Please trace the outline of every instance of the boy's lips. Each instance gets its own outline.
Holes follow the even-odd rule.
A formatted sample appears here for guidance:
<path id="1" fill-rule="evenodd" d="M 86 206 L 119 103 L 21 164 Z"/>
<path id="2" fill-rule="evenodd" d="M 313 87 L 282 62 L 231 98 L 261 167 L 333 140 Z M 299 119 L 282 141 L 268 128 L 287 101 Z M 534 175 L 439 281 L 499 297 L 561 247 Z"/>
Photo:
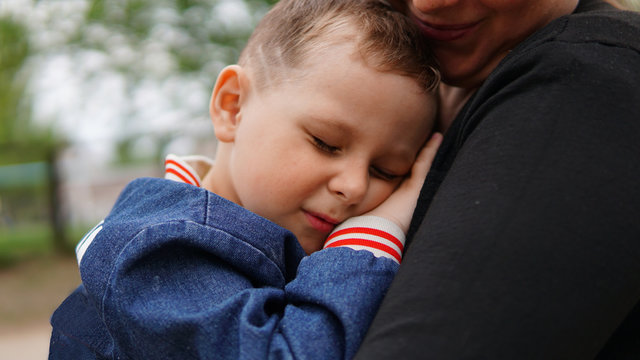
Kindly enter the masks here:
<path id="1" fill-rule="evenodd" d="M 339 221 L 325 215 L 304 210 L 303 212 L 305 216 L 313 228 L 322 233 L 327 234 L 331 232 L 339 222 Z"/>
<path id="2" fill-rule="evenodd" d="M 453 41 L 463 37 L 476 29 L 480 21 L 472 23 L 458 24 L 432 24 L 421 20 L 416 17 L 412 17 L 427 38 L 438 41 Z"/>

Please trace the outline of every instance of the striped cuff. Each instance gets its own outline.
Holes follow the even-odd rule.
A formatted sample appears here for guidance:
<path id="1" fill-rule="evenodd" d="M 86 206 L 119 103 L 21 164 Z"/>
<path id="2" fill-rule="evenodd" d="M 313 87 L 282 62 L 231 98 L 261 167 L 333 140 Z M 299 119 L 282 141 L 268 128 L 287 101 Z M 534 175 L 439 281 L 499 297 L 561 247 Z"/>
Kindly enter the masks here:
<path id="1" fill-rule="evenodd" d="M 195 170 L 185 161 L 181 158 L 172 154 L 168 154 L 165 159 L 165 179 L 173 180 L 174 181 L 187 183 L 196 186 L 201 187 L 201 180 L 199 176 Z"/>
<path id="2" fill-rule="evenodd" d="M 347 247 L 357 250 L 368 250 L 378 257 L 387 257 L 399 263 L 401 262 L 405 240 L 405 235 L 401 229 L 394 223 L 387 219 L 375 216 L 366 215 L 350 218 L 340 224 L 329 236 L 325 242 L 324 248 L 337 247 Z"/>

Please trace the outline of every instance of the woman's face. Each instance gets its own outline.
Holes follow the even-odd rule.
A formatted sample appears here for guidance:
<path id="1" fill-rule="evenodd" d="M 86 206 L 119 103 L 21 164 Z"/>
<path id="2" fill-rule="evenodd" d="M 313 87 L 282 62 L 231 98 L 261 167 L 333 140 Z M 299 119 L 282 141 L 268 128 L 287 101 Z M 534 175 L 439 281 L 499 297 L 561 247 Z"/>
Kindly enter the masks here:
<path id="1" fill-rule="evenodd" d="M 421 29 L 424 35 L 429 38 L 440 64 L 445 82 L 450 85 L 468 88 L 474 88 L 484 81 L 491 72 L 509 51 L 535 31 L 558 17 L 571 13 L 577 5 L 578 0 L 406 0 L 406 9 Z"/>

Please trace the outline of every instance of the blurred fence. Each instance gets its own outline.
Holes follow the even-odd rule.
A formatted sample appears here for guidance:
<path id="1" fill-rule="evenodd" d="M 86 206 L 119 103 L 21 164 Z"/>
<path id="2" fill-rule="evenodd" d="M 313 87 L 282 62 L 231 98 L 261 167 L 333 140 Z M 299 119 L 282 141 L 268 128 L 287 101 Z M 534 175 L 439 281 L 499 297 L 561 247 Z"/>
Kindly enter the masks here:
<path id="1" fill-rule="evenodd" d="M 83 233 L 90 228 L 98 221 L 105 217 L 122 189 L 127 183 L 137 177 L 162 175 L 162 164 L 133 164 L 129 166 L 117 165 L 105 166 L 101 163 L 97 163 L 81 149 L 68 146 L 53 149 L 36 157 L 31 156 L 27 162 L 12 162 L 0 165 L 0 266 L 11 264 L 25 257 L 54 251 L 61 252 L 70 252 Z M 11 151 L 19 151 L 19 147 L 14 146 Z"/>
<path id="2" fill-rule="evenodd" d="M 31 250 L 40 250 L 53 249 L 57 251 L 65 251 L 65 224 L 59 207 L 61 203 L 59 191 L 60 181 L 56 166 L 56 152 L 52 149 L 37 158 L 27 162 L 0 165 L 0 257 L 6 262 L 17 253 L 31 252 Z M 19 147 L 14 147 L 12 151 L 19 151 Z"/>
<path id="3" fill-rule="evenodd" d="M 47 161 L 38 161 L 0 166 L 0 223 L 4 227 L 10 227 L 40 223 L 53 219 L 50 213 L 55 203 L 54 196 L 50 193 L 55 192 L 56 186 L 55 172 L 53 164 Z"/>

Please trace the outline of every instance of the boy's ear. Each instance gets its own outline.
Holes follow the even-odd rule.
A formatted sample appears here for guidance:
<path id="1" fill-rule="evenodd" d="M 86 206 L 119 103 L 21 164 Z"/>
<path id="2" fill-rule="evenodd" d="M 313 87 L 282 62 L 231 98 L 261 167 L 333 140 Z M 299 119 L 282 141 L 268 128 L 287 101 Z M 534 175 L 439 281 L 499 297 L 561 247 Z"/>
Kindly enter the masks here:
<path id="1" fill-rule="evenodd" d="M 235 137 L 235 133 L 240 120 L 241 102 L 246 94 L 247 88 L 244 69 L 238 65 L 232 65 L 224 68 L 218 76 L 213 92 L 210 104 L 210 116 L 214 126 L 215 134 L 219 141 L 224 142 L 233 142 Z"/>

